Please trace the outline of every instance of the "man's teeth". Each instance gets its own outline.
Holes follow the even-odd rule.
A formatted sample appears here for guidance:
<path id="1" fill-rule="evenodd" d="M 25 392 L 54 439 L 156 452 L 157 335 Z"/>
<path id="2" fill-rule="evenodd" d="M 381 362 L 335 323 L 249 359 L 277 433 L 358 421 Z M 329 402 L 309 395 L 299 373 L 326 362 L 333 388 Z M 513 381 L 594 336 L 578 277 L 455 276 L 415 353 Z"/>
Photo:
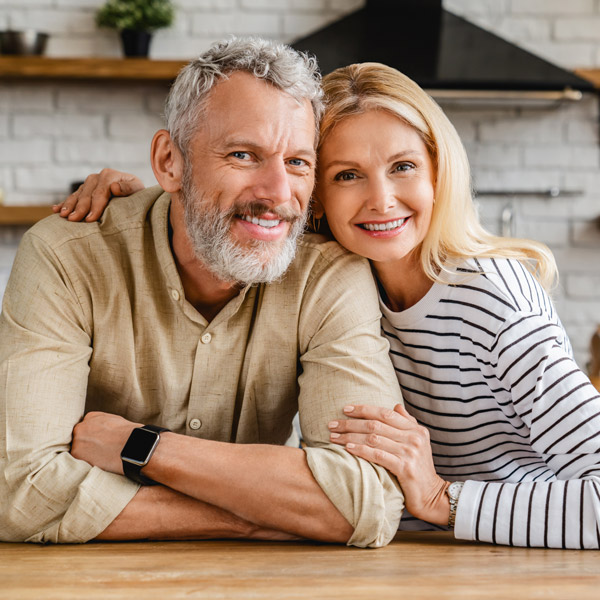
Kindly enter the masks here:
<path id="1" fill-rule="evenodd" d="M 388 231 L 396 228 L 400 226 L 405 222 L 407 218 L 392 221 L 385 223 L 381 223 L 377 224 L 373 223 L 369 223 L 361 224 L 361 227 L 370 231 Z"/>
<path id="2" fill-rule="evenodd" d="M 273 220 L 261 219 L 256 217 L 252 217 L 248 215 L 242 215 L 241 218 L 246 221 L 256 225 L 259 225 L 266 228 L 272 228 L 277 226 L 282 221 L 274 219 Z"/>

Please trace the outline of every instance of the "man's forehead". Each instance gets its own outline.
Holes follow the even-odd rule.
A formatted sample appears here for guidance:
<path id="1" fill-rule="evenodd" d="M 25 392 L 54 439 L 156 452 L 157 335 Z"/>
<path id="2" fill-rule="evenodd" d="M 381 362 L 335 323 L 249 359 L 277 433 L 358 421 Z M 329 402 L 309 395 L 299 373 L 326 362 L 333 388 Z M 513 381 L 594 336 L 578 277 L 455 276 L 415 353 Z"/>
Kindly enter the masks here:
<path id="1" fill-rule="evenodd" d="M 246 136 L 258 129 L 267 131 L 285 130 L 295 137 L 309 135 L 312 141 L 316 128 L 312 106 L 309 100 L 305 99 L 300 102 L 286 92 L 277 88 L 273 85 L 246 72 L 237 71 L 215 85 L 208 98 L 203 117 L 206 125 L 233 130 L 228 137 L 232 135 Z"/>

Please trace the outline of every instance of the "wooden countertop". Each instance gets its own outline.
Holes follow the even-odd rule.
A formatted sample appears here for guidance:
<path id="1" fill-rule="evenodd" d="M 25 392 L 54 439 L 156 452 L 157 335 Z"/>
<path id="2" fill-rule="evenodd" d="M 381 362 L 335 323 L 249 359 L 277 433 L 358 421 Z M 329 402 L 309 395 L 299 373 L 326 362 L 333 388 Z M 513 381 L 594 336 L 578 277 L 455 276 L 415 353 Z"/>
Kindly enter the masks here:
<path id="1" fill-rule="evenodd" d="M 242 598 L 311 600 L 316 599 L 408 599 L 475 599 L 520 600 L 528 598 L 597 599 L 600 585 L 600 552 L 593 551 L 530 549 L 488 545 L 454 540 L 451 533 L 400 533 L 393 543 L 382 549 L 368 550 L 310 543 L 282 543 L 225 541 L 102 543 L 79 545 L 47 546 L 20 544 L 0 544 L 0 598 L 27 600 L 114 599 L 172 600 L 183 598 L 222 598 L 228 600 Z"/>

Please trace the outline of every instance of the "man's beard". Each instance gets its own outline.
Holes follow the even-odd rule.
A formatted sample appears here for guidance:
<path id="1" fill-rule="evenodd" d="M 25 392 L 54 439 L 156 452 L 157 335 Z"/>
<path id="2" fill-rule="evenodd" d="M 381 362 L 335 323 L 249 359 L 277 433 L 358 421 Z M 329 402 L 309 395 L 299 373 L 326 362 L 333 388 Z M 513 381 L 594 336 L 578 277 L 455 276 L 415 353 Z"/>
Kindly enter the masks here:
<path id="1" fill-rule="evenodd" d="M 285 207 L 273 207 L 264 202 L 238 202 L 223 212 L 217 203 L 208 198 L 203 198 L 193 184 L 190 161 L 186 161 L 182 180 L 181 199 L 184 208 L 186 228 L 196 256 L 219 280 L 247 285 L 273 282 L 282 277 L 294 258 L 298 242 L 305 227 L 307 215 Z M 231 228 L 236 219 L 236 215 L 243 214 L 258 217 L 268 212 L 274 214 L 280 219 L 291 222 L 287 237 L 281 241 L 271 242 L 260 240 L 253 240 L 246 246 L 241 245 L 231 236 Z"/>

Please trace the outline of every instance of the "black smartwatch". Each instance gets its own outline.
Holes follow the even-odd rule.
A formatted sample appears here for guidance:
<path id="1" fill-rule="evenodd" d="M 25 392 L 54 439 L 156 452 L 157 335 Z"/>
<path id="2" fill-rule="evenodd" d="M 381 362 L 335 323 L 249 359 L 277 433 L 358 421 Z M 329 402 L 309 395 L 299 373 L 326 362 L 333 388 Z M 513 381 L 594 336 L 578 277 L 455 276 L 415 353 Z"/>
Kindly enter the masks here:
<path id="1" fill-rule="evenodd" d="M 160 439 L 160 432 L 169 431 L 168 429 L 162 427 L 151 425 L 145 425 L 132 431 L 120 455 L 122 462 L 124 474 L 130 479 L 143 485 L 157 485 L 159 483 L 141 474 L 141 469 L 148 463 L 158 444 Z"/>

